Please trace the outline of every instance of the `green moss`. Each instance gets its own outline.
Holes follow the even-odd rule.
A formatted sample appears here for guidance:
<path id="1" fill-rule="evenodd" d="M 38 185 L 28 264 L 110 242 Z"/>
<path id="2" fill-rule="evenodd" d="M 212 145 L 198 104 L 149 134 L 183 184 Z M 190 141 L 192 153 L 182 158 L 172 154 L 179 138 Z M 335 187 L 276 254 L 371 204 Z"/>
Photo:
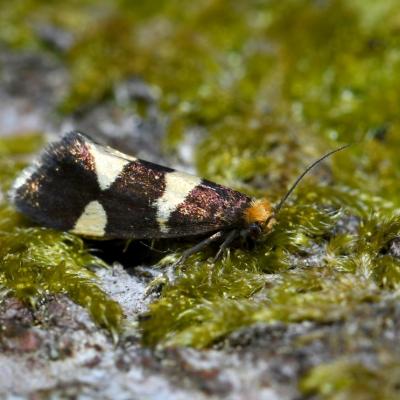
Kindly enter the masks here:
<path id="1" fill-rule="evenodd" d="M 168 285 L 164 288 L 162 298 L 157 302 L 151 305 L 151 318 L 142 325 L 144 332 L 144 338 L 147 344 L 154 345 L 161 342 L 165 345 L 189 345 L 199 347 L 204 347 L 217 338 L 242 325 L 248 325 L 251 321 L 251 316 L 258 305 L 248 299 L 264 285 L 267 278 L 250 267 L 242 268 L 228 257 L 223 263 L 219 262 L 215 265 L 199 261 L 179 273 L 180 277 L 176 285 Z"/>
<path id="2" fill-rule="evenodd" d="M 0 285 L 5 288 L 13 295 L 25 302 L 33 305 L 50 294 L 65 294 L 78 304 L 87 309 L 97 323 L 109 329 L 115 336 L 118 332 L 121 325 L 123 314 L 120 306 L 106 295 L 100 288 L 95 274 L 87 267 L 96 265 L 106 267 L 102 261 L 89 253 L 82 240 L 73 235 L 38 227 L 33 227 L 9 206 L 3 203 L 0 207 Z M 22 156 L 27 156 L 42 143 L 41 135 L 26 135 L 0 140 L 0 147 L 1 163 L 0 174 L 1 187 L 4 194 L 8 188 L 12 179 L 24 163 L 21 159 Z"/>
<path id="3" fill-rule="evenodd" d="M 325 188 L 325 196 L 329 191 L 330 197 L 319 196 L 318 208 L 308 201 L 310 188 L 304 187 L 299 193 L 293 205 L 283 209 L 275 230 L 251 251 L 236 249 L 230 255 L 214 265 L 200 256 L 194 256 L 179 273 L 177 281 L 165 288 L 161 299 L 151 306 L 150 318 L 143 322 L 145 341 L 150 344 L 203 346 L 242 326 L 257 322 L 298 322 L 310 320 L 324 323 L 345 320 L 359 304 L 379 301 L 387 290 L 397 290 L 399 282 L 400 261 L 386 252 L 392 240 L 400 235 L 399 217 L 395 216 L 389 217 L 377 213 L 373 216 L 365 214 L 357 199 L 357 195 L 353 194 L 353 215 L 358 212 L 359 226 L 354 232 L 337 233 L 336 223 L 345 216 L 341 213 L 329 211 L 336 203 L 344 206 L 346 201 L 351 203 L 351 195 L 332 188 Z"/>
<path id="4" fill-rule="evenodd" d="M 398 362 L 386 362 L 378 369 L 374 369 L 366 366 L 362 363 L 349 359 L 343 358 L 327 364 L 323 364 L 313 368 L 301 382 L 301 388 L 305 394 L 316 394 L 325 400 L 332 400 L 347 399 L 362 400 L 377 399 L 394 400 L 399 397 L 399 380 L 400 366 Z"/>

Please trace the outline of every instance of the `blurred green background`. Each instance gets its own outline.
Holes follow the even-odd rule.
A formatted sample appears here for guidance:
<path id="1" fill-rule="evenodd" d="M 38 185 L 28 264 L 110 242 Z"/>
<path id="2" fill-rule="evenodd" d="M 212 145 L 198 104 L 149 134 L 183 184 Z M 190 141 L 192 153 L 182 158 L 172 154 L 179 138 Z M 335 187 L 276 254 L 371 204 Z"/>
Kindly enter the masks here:
<path id="1" fill-rule="evenodd" d="M 341 143 L 361 143 L 340 160 L 346 159 L 345 171 L 336 171 L 343 182 L 373 191 L 397 203 L 398 161 L 396 147 L 398 143 L 399 64 L 399 7 L 396 1 L 289 0 L 285 1 L 198 1 L 194 2 L 168 1 L 135 2 L 131 1 L 67 1 L 60 3 L 51 1 L 19 0 L 11 3 L 2 2 L 0 6 L 0 42 L 11 48 L 50 53 L 61 60 L 67 71 L 69 82 L 64 93 L 54 100 L 57 104 L 57 112 L 66 115 L 87 110 L 91 106 L 113 96 L 113 87 L 119 82 L 132 77 L 141 79 L 154 90 L 167 121 L 165 143 L 173 149 L 191 128 L 200 127 L 206 130 L 206 140 L 202 140 L 197 152 L 197 167 L 201 175 L 232 185 L 235 179 L 248 183 L 256 177 L 266 179 L 273 193 L 276 186 L 288 184 L 287 169 L 305 167 L 297 157 L 310 158 Z M 139 104 L 130 104 L 133 112 L 144 113 Z"/>

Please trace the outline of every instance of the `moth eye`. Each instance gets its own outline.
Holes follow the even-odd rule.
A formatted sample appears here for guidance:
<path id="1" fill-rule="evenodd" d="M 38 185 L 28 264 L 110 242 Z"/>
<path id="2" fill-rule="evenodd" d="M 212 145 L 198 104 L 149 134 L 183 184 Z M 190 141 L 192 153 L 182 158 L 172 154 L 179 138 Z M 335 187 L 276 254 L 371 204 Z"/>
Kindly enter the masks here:
<path id="1" fill-rule="evenodd" d="M 255 239 L 260 236 L 261 232 L 262 234 L 262 229 L 260 225 L 261 224 L 256 223 L 252 223 L 248 228 L 248 232 L 249 236 L 253 239 Z"/>

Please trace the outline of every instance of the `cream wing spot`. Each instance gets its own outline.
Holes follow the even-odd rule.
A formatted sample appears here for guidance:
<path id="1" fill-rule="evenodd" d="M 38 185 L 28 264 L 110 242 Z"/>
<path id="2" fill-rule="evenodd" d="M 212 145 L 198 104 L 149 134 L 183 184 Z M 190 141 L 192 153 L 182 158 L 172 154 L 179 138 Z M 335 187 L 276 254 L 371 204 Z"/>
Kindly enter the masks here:
<path id="1" fill-rule="evenodd" d="M 161 231 L 165 233 L 168 231 L 167 223 L 172 212 L 174 212 L 178 206 L 182 203 L 193 189 L 201 183 L 201 178 L 184 173 L 175 171 L 165 174 L 165 190 L 162 196 L 157 200 L 155 205 L 157 210 L 156 218 Z"/>
<path id="2" fill-rule="evenodd" d="M 107 216 L 105 211 L 102 205 L 97 201 L 91 201 L 85 208 L 81 216 L 80 216 L 71 232 L 78 234 L 83 235 L 94 237 L 103 237 L 105 234 L 105 230 L 107 223 Z"/>
<path id="3" fill-rule="evenodd" d="M 121 173 L 126 165 L 136 160 L 136 158 L 129 156 L 107 147 L 98 146 L 90 142 L 88 145 L 91 154 L 94 160 L 95 170 L 98 182 L 101 190 L 105 190 L 109 188 Z"/>

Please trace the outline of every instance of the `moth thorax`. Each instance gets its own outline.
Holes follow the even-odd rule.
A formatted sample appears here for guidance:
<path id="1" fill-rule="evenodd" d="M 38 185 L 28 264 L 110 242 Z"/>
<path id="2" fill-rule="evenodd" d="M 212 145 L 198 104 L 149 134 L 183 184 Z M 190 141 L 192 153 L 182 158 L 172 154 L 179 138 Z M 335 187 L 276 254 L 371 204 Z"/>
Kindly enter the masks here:
<path id="1" fill-rule="evenodd" d="M 276 221 L 274 217 L 274 213 L 273 208 L 270 202 L 265 198 L 264 199 L 260 199 L 252 201 L 251 205 L 244 211 L 244 217 L 246 224 L 250 225 L 254 223 L 259 223 L 262 227 L 264 231 L 269 231 L 275 223 Z"/>

